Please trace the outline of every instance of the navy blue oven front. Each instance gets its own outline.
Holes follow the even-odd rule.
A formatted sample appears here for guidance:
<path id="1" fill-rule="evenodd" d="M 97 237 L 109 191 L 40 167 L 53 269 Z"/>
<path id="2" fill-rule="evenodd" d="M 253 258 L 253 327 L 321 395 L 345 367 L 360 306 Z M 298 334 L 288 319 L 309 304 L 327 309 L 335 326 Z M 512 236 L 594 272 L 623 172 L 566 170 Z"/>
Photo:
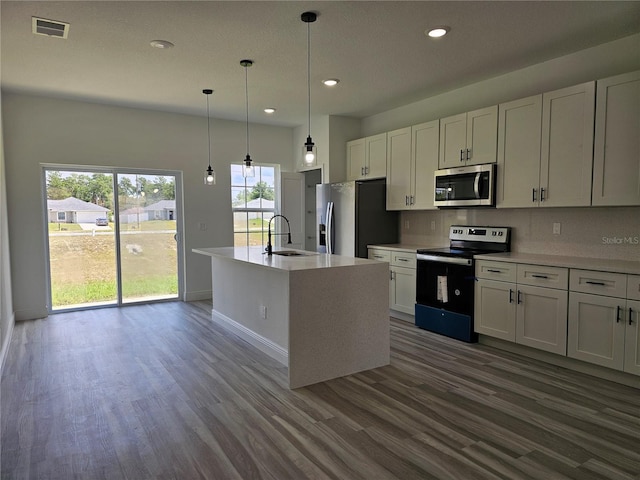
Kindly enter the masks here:
<path id="1" fill-rule="evenodd" d="M 454 225 L 450 227 L 449 238 L 451 245 L 447 248 L 417 250 L 417 259 L 415 322 L 418 327 L 467 342 L 477 342 L 478 336 L 474 329 L 474 304 L 475 276 L 474 255 L 478 254 L 510 252 L 511 227 L 475 227 Z"/>
<path id="2" fill-rule="evenodd" d="M 468 342 L 476 342 L 478 337 L 474 330 L 473 322 L 475 273 L 473 259 L 463 256 L 445 256 L 435 252 L 423 253 L 419 250 L 417 257 L 416 299 L 415 316 L 416 326 L 437 333 Z"/>

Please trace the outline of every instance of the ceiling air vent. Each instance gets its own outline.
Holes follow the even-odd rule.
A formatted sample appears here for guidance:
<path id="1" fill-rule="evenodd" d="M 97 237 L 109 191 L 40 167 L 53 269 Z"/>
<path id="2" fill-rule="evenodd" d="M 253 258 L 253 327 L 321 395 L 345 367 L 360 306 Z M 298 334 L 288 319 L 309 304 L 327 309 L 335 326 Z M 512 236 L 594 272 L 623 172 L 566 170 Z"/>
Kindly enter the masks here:
<path id="1" fill-rule="evenodd" d="M 43 18 L 32 17 L 32 32 L 35 34 L 67 39 L 69 28 L 68 23 L 53 20 L 41 19 Z"/>

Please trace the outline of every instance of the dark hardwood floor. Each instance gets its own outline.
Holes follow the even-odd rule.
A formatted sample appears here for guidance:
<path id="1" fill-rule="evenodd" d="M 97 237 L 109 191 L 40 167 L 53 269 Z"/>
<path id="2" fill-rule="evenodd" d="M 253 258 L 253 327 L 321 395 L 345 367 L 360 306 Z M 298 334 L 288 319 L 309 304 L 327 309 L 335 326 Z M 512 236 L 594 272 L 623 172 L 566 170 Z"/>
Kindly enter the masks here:
<path id="1" fill-rule="evenodd" d="M 17 324 L 2 378 L 1 433 L 1 479 L 268 479 L 272 480 L 299 479 L 640 479 L 640 390 L 580 374 L 482 346 L 465 344 L 426 332 L 398 320 L 391 320 L 392 365 L 293 391 L 286 389 L 286 368 L 210 321 L 210 304 L 179 302 L 69 313 Z"/>

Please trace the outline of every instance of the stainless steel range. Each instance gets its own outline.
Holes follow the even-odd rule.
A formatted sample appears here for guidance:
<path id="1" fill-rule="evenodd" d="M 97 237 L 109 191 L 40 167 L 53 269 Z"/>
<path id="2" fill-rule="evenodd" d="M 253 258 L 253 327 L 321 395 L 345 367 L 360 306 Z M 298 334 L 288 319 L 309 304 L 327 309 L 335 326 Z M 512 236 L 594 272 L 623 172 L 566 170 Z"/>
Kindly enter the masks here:
<path id="1" fill-rule="evenodd" d="M 418 327 L 468 342 L 477 342 L 477 337 L 473 323 L 475 270 L 473 256 L 479 254 L 506 252 L 510 250 L 511 227 L 450 226 L 450 247 L 441 249 L 421 249 L 417 251 L 417 268 L 415 322 Z"/>

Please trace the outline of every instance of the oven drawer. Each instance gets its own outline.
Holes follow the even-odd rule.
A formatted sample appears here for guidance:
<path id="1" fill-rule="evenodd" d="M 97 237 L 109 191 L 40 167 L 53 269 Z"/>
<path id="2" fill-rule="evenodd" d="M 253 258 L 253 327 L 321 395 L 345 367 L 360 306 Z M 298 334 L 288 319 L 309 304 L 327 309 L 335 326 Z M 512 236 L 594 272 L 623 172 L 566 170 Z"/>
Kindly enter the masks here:
<path id="1" fill-rule="evenodd" d="M 570 276 L 570 291 L 609 296 L 612 297 L 625 298 L 627 291 L 627 275 L 616 273 L 595 271 L 587 270 L 571 269 Z"/>
<path id="2" fill-rule="evenodd" d="M 476 277 L 485 279 L 512 282 L 516 282 L 516 263 L 491 261 L 485 260 L 478 260 L 476 263 Z"/>
<path id="3" fill-rule="evenodd" d="M 416 253 L 410 253 L 399 251 L 391 251 L 391 260 L 390 262 L 392 266 L 396 266 L 409 268 L 416 269 Z"/>
<path id="4" fill-rule="evenodd" d="M 368 248 L 368 258 L 371 259 L 390 263 L 391 257 L 391 251 L 387 250 Z"/>
<path id="5" fill-rule="evenodd" d="M 568 286 L 569 273 L 568 268 L 522 264 L 517 264 L 517 283 L 525 285 L 538 286 L 566 290 Z"/>

